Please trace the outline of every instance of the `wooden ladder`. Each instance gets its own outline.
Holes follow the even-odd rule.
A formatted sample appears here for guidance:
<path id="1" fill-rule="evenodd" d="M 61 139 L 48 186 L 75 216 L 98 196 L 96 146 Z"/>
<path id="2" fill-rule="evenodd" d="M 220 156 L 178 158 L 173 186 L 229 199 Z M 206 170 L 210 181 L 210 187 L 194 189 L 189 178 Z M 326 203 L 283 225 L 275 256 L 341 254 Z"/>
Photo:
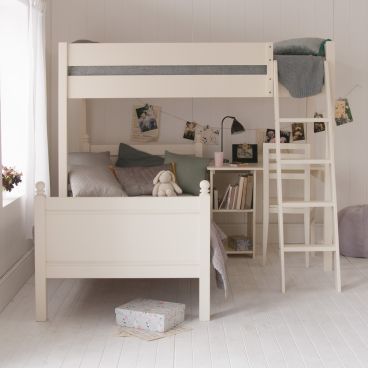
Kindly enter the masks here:
<path id="1" fill-rule="evenodd" d="M 334 255 L 335 277 L 335 281 L 336 291 L 341 292 L 340 260 L 337 209 L 334 148 L 334 116 L 332 108 L 331 87 L 328 61 L 324 61 L 325 89 L 325 95 L 327 116 L 324 118 L 280 118 L 279 89 L 277 61 L 274 61 L 274 103 L 275 125 L 276 149 L 276 172 L 277 194 L 277 206 L 281 271 L 281 284 L 282 292 L 285 293 L 285 252 L 330 252 Z M 283 159 L 281 153 L 280 133 L 281 123 L 296 123 L 294 122 L 306 123 L 323 122 L 325 125 L 325 159 Z M 282 188 L 283 182 L 282 171 L 295 165 L 318 165 L 324 168 L 324 201 L 283 201 L 283 192 Z M 324 217 L 323 230 L 324 238 L 322 243 L 312 244 L 307 238 L 304 244 L 285 244 L 284 237 L 284 213 L 291 209 L 311 209 L 314 208 L 324 208 Z"/>

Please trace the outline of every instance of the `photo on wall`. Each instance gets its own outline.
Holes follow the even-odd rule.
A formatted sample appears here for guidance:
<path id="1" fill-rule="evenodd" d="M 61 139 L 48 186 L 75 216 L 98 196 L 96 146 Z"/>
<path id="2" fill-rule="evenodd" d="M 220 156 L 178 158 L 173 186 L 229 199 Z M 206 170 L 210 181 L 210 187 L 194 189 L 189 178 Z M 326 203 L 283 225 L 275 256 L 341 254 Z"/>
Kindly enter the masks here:
<path id="1" fill-rule="evenodd" d="M 348 100 L 345 98 L 341 98 L 337 100 L 336 99 L 335 110 L 335 117 L 336 125 L 339 126 L 353 121 L 353 119 L 351 111 Z"/>
<path id="2" fill-rule="evenodd" d="M 292 123 L 291 128 L 292 126 L 292 136 L 293 142 L 298 141 L 303 141 L 306 139 L 305 136 L 304 123 Z"/>
<path id="3" fill-rule="evenodd" d="M 216 145 L 218 144 L 219 136 L 219 129 L 217 128 L 213 128 L 207 125 L 208 126 L 203 127 L 201 126 L 197 126 L 196 135 L 195 141 L 203 144 L 210 145 Z"/>
<path id="4" fill-rule="evenodd" d="M 324 122 L 314 122 L 314 133 L 322 132 L 326 130 Z M 314 117 L 315 118 L 323 118 L 323 114 L 321 113 L 315 112 Z"/>
<path id="5" fill-rule="evenodd" d="M 196 129 L 198 125 L 196 122 L 187 121 L 185 126 L 184 131 L 183 138 L 186 139 L 194 141 L 196 137 Z"/>
<path id="6" fill-rule="evenodd" d="M 266 132 L 265 143 L 275 143 L 275 129 L 267 129 Z M 283 143 L 290 143 L 290 139 L 291 133 L 290 131 L 280 131 L 280 142 Z"/>
<path id="7" fill-rule="evenodd" d="M 131 136 L 132 140 L 142 142 L 147 142 L 154 141 L 158 140 L 159 134 L 159 127 L 161 107 L 148 104 L 143 105 L 135 106 L 134 105 L 132 115 L 132 131 Z"/>
<path id="8" fill-rule="evenodd" d="M 232 147 L 232 159 L 233 163 L 256 163 L 258 162 L 257 151 L 257 144 L 233 144 Z"/>

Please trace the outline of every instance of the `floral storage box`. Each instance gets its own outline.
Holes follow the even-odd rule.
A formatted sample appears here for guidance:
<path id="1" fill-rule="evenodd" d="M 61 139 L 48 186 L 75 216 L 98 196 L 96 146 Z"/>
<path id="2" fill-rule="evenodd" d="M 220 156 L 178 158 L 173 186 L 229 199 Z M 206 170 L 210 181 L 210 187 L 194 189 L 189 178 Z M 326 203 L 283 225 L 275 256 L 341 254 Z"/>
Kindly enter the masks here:
<path id="1" fill-rule="evenodd" d="M 165 332 L 176 326 L 184 321 L 185 311 L 185 305 L 183 304 L 147 299 L 136 299 L 134 300 L 115 308 L 116 317 L 116 321 L 120 326 L 158 332 Z"/>

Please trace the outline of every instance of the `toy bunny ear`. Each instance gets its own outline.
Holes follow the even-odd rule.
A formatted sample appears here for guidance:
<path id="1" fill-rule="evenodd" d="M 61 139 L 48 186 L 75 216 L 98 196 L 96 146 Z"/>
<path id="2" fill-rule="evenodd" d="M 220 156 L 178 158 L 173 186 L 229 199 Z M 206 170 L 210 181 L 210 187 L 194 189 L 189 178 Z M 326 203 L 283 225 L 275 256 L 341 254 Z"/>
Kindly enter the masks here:
<path id="1" fill-rule="evenodd" d="M 153 184 L 157 184 L 160 176 L 160 175 L 165 171 L 163 170 L 159 172 L 153 180 Z"/>
<path id="2" fill-rule="evenodd" d="M 173 182 L 176 182 L 176 178 L 174 173 L 171 171 L 170 170 L 171 177 Z"/>

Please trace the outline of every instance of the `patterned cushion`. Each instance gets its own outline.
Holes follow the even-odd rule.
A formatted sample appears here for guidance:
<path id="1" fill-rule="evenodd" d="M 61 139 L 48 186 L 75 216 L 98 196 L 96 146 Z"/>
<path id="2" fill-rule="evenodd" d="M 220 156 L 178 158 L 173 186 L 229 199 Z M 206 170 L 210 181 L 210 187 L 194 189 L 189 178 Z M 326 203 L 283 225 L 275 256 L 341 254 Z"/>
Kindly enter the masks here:
<path id="1" fill-rule="evenodd" d="M 115 174 L 122 187 L 126 193 L 130 196 L 152 195 L 153 187 L 153 180 L 158 173 L 163 170 L 169 170 L 174 171 L 171 169 L 171 165 L 158 165 L 160 166 L 140 167 L 114 167 Z"/>

